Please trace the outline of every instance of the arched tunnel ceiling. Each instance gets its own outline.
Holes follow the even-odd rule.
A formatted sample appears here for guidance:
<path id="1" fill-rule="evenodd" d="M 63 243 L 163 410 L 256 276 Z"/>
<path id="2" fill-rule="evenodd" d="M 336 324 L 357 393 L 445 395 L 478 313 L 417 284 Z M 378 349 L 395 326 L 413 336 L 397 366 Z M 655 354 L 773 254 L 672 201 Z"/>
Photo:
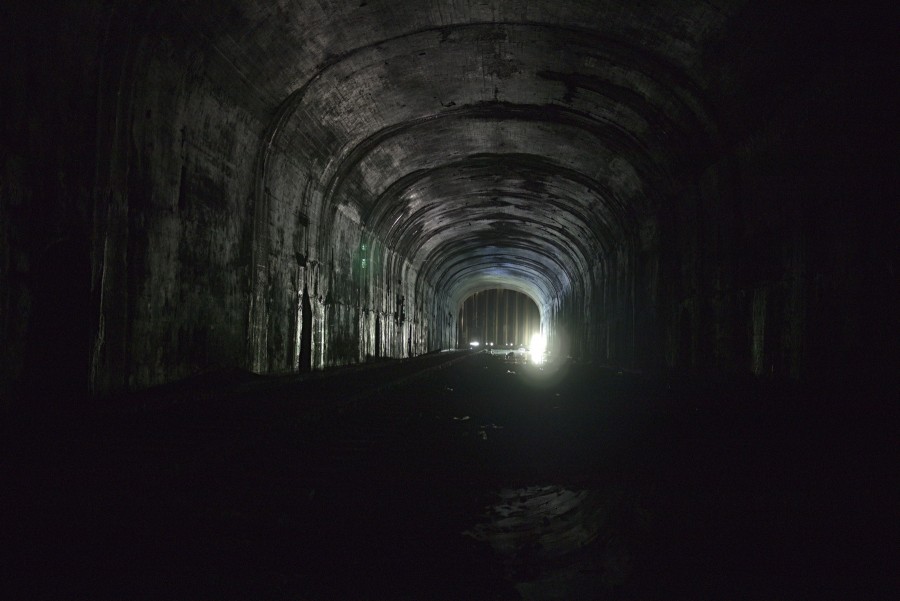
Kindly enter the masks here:
<path id="1" fill-rule="evenodd" d="M 718 145 L 717 126 L 705 93 L 713 76 L 704 67 L 705 55 L 745 2 L 682 0 L 638 2 L 542 1 L 272 2 L 235 0 L 210 13 L 198 5 L 182 5 L 181 16 L 201 26 L 204 40 L 237 71 L 270 114 L 273 149 L 310 168 L 304 203 L 320 208 L 319 245 L 330 239 L 331 217 L 339 206 L 351 207 L 368 233 L 389 249 L 399 252 L 440 292 L 459 300 L 477 289 L 500 286 L 525 292 L 545 305 L 578 287 L 583 288 L 611 250 L 629 242 L 640 220 Z"/>

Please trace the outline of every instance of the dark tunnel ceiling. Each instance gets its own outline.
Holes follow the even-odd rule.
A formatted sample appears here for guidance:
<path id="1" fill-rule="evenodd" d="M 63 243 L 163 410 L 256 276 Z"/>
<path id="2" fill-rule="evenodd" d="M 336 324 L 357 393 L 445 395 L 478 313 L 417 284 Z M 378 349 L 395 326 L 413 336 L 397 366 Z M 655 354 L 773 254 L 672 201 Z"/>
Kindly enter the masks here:
<path id="1" fill-rule="evenodd" d="M 273 146 L 296 163 L 311 165 L 315 180 L 307 194 L 324 208 L 318 244 L 324 245 L 336 208 L 352 213 L 375 240 L 403 254 L 437 290 L 459 300 L 477 289 L 501 286 L 525 292 L 544 305 L 586 282 L 603 265 L 606 255 L 635 237 L 635 225 L 717 147 L 718 135 L 710 95 L 723 75 L 708 65 L 708 52 L 734 23 L 744 2 L 652 1 L 639 3 L 586 1 L 428 2 L 279 2 L 243 0 L 222 3 L 217 11 L 206 11 L 201 3 L 181 6 L 182 18 L 200 28 L 199 43 L 215 46 L 200 49 L 214 72 L 219 59 L 242 75 L 242 84 L 271 121 Z"/>

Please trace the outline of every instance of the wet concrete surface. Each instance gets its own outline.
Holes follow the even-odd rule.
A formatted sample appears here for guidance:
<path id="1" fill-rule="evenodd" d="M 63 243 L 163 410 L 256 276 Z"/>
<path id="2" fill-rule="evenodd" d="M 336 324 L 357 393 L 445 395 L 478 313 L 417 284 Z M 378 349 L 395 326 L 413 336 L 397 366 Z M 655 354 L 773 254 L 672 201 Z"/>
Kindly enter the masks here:
<path id="1" fill-rule="evenodd" d="M 141 396 L 141 409 L 6 419 L 2 449 L 3 541 L 2 583 L 10 598 L 405 599 L 737 599 L 889 598 L 892 567 L 886 473 L 893 444 L 883 418 L 830 408 L 815 412 L 808 395 L 750 385 L 701 384 L 649 378 L 588 365 L 536 366 L 506 363 L 500 356 L 447 354 L 310 379 L 236 377 L 211 388 L 185 384 Z"/>

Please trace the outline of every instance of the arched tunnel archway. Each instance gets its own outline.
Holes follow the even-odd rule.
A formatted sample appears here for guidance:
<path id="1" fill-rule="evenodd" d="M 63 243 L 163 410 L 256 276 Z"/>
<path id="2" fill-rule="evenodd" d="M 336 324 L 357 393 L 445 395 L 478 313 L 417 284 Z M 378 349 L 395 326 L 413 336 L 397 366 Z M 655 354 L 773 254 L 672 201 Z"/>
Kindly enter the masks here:
<path id="1" fill-rule="evenodd" d="M 12 314 L 21 274 L 66 223 L 50 219 L 41 243 L 20 246 L 15 235 L 30 213 L 16 208 L 48 184 L 37 174 L 58 173 L 59 197 L 78 206 L 70 214 L 91 222 L 89 371 L 95 393 L 150 386 L 212 369 L 243 367 L 257 373 L 285 373 L 357 363 L 376 356 L 399 358 L 459 346 L 459 301 L 472 291 L 514 283 L 535 299 L 552 337 L 573 355 L 637 369 L 739 372 L 801 380 L 835 366 L 826 341 L 837 340 L 863 365 L 876 364 L 869 340 L 889 341 L 884 328 L 866 327 L 851 299 L 865 298 L 879 312 L 887 305 L 861 290 L 893 272 L 885 232 L 894 222 L 875 218 L 876 192 L 862 194 L 855 229 L 846 228 L 846 198 L 861 196 L 846 174 L 872 172 L 880 157 L 866 157 L 867 126 L 834 128 L 853 112 L 847 92 L 870 80 L 876 35 L 829 4 L 815 15 L 785 3 L 695 0 L 622 6 L 614 2 L 468 2 L 444 9 L 430 2 L 299 3 L 227 0 L 220 11 L 158 0 L 137 6 L 117 1 L 93 11 L 73 6 L 42 16 L 23 6 L 19 20 L 47 23 L 50 43 L 71 66 L 9 67 L 19 108 L 36 122 L 59 107 L 30 105 L 25 88 L 52 67 L 81 119 L 58 116 L 25 147 L 12 146 L 4 177 L 4 315 Z M 25 148 L 92 148 L 76 162 L 47 156 L 25 169 Z M 27 333 L 8 319 L 4 330 L 10 355 L 21 352 Z M 17 49 L 35 45 L 22 30 Z M 10 367 L 8 379 L 21 379 L 21 367 Z M 814 91 L 835 88 L 827 99 Z"/>
<path id="2" fill-rule="evenodd" d="M 255 599 L 818 598 L 825 589 L 842 598 L 893 598 L 878 580 L 894 571 L 891 541 L 883 519 L 896 511 L 883 483 L 895 480 L 896 347 L 900 332 L 898 314 L 896 168 L 889 123 L 896 122 L 896 7 L 889 3 L 757 0 L 81 0 L 74 2 L 5 2 L 0 20 L 0 432 L 0 479 L 20 494 L 4 495 L 2 583 L 10 598 L 200 597 Z M 559 364 L 465 351 L 471 342 L 526 346 L 540 329 Z"/>
<path id="3" fill-rule="evenodd" d="M 382 312 L 394 315 L 394 333 L 386 328 L 384 347 L 406 355 L 435 348 L 422 303 L 434 304 L 436 297 L 450 298 L 475 275 L 512 273 L 538 291 L 542 306 L 589 303 L 597 296 L 606 253 L 614 247 L 627 248 L 647 199 L 661 192 L 650 183 L 664 177 L 665 168 L 643 148 L 638 147 L 619 124 L 613 126 L 601 115 L 565 106 L 517 103 L 517 85 L 497 81 L 491 99 L 476 91 L 469 101 L 433 104 L 435 96 L 406 99 L 414 103 L 387 122 L 382 115 L 339 137 L 347 138 L 337 156 L 331 157 L 322 171 L 306 171 L 302 194 L 296 196 L 302 214 L 318 214 L 318 230 L 294 232 L 334 266 L 346 249 L 358 246 L 364 230 L 382 254 L 371 263 L 382 268 L 367 285 L 401 290 L 372 300 L 383 305 Z M 410 62 L 405 38 L 382 45 L 374 56 L 368 47 L 326 68 L 306 87 L 288 97 L 270 129 L 273 141 L 264 146 L 258 177 L 265 183 L 282 153 L 308 153 L 306 148 L 284 146 L 279 140 L 296 136 L 313 124 L 295 119 L 292 114 L 306 114 L 322 101 L 317 96 L 333 89 L 335 77 L 352 66 L 351 78 L 366 79 L 367 69 L 382 64 L 385 52 L 403 64 Z M 258 265 L 254 272 L 254 310 L 251 314 L 251 352 L 253 365 L 271 364 L 268 328 L 253 323 L 269 323 L 266 297 L 271 269 Z M 254 252 L 268 258 L 271 188 L 262 184 L 258 189 Z M 460 26 L 461 43 L 475 43 L 486 30 L 502 37 L 532 39 L 535 27 Z M 443 47 L 431 34 L 412 34 L 416 45 L 438 43 L 438 60 L 451 60 L 453 44 Z M 442 82 L 420 66 L 412 71 L 430 93 L 440 93 Z M 345 342 L 355 336 L 348 324 L 329 321 L 325 329 Z M 347 288 L 324 297 L 347 308 L 360 298 Z M 373 169 L 378 158 L 390 157 L 398 172 Z M 555 68 L 541 55 L 528 55 L 536 70 Z M 338 362 L 356 360 L 351 344 L 335 357 Z M 352 273 L 356 261 L 346 254 L 341 271 Z M 542 147 L 560 150 L 551 158 L 534 152 Z M 304 139 L 324 135 L 321 126 L 302 134 Z M 411 321 L 406 320 L 407 297 L 415 299 Z M 586 340 L 572 340 L 579 352 L 589 351 Z M 578 319 L 590 325 L 590 313 L 582 310 Z M 509 84 L 507 99 L 498 100 L 497 93 Z M 371 347 L 368 340 L 358 339 L 356 346 Z M 672 85 L 665 76 L 662 82 L 647 85 Z M 441 149 L 455 147 L 453 157 Z M 414 345 L 413 337 L 427 336 Z"/>

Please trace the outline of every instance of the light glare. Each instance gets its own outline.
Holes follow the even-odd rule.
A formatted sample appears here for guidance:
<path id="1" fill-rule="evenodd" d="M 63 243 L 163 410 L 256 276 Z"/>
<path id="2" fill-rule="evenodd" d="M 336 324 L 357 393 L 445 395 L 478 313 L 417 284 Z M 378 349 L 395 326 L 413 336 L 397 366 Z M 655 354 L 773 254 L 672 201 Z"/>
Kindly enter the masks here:
<path id="1" fill-rule="evenodd" d="M 535 333 L 531 340 L 530 351 L 532 362 L 539 365 L 543 362 L 543 359 L 546 348 L 546 341 L 543 335 L 539 333 Z"/>

